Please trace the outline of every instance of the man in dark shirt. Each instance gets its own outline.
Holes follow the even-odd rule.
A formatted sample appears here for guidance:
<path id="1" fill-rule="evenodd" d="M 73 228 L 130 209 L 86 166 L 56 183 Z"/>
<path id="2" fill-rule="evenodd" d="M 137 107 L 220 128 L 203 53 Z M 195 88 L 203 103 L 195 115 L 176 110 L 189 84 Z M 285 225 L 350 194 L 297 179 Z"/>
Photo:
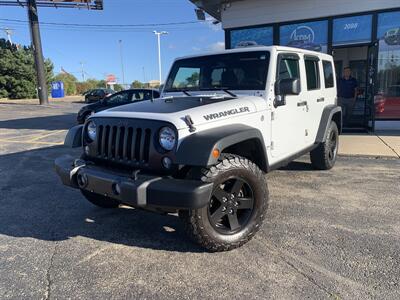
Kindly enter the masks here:
<path id="1" fill-rule="evenodd" d="M 356 100 L 357 96 L 357 91 L 358 83 L 356 79 L 351 76 L 351 69 L 347 66 L 344 70 L 344 76 L 339 80 L 338 89 L 338 104 L 342 107 L 343 113 L 343 119 L 345 124 L 348 123 L 355 105 Z"/>

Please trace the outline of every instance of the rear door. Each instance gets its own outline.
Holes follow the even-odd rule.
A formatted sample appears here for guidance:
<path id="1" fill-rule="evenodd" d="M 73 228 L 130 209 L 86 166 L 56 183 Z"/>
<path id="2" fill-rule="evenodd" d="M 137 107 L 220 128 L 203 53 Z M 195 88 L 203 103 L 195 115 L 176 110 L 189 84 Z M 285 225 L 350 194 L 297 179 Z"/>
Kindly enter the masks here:
<path id="1" fill-rule="evenodd" d="M 325 94 L 321 79 L 322 75 L 322 63 L 318 56 L 304 55 L 304 67 L 306 78 L 306 89 L 307 95 L 306 100 L 306 104 L 304 107 L 304 112 L 306 115 L 304 122 L 305 122 L 305 139 L 307 146 L 312 145 L 315 141 L 319 125 L 321 119 L 322 111 L 325 105 L 325 101 L 329 100 Z"/>
<path id="2" fill-rule="evenodd" d="M 280 160 L 300 152 L 305 146 L 304 134 L 305 130 L 304 124 L 305 120 L 304 110 L 306 98 L 305 100 L 303 79 L 300 72 L 300 64 L 302 59 L 299 55 L 290 53 L 280 53 L 277 58 L 276 81 L 283 79 L 300 79 L 301 83 L 301 91 L 299 95 L 285 95 L 286 103 L 285 105 L 272 108 L 271 133 L 271 152 L 272 156 Z"/>

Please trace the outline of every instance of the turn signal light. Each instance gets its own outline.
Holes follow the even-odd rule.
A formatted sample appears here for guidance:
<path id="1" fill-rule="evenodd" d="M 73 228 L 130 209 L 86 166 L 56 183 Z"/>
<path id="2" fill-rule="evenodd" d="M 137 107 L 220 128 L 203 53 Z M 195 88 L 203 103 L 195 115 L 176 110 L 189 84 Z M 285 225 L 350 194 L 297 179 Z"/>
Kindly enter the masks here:
<path id="1" fill-rule="evenodd" d="M 220 154 L 220 150 L 216 148 L 214 150 L 213 148 L 212 155 L 214 158 L 219 158 Z"/>

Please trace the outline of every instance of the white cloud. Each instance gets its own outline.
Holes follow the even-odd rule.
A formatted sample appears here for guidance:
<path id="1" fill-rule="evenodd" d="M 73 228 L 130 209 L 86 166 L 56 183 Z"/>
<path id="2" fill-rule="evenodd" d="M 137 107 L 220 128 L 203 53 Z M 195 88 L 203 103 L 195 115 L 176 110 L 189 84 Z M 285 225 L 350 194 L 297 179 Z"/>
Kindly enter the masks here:
<path id="1" fill-rule="evenodd" d="M 225 50 L 225 43 L 221 41 L 214 43 L 209 46 L 208 49 L 212 51 L 218 51 Z"/>

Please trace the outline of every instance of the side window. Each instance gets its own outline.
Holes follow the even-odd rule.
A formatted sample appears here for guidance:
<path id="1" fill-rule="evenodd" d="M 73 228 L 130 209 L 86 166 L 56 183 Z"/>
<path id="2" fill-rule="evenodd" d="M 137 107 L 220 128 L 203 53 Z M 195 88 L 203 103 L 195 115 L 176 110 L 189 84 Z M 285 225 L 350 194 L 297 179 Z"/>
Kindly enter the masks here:
<path id="1" fill-rule="evenodd" d="M 313 90 L 320 89 L 320 84 L 319 71 L 318 60 L 307 58 L 305 58 L 305 65 L 307 81 L 307 89 L 309 90 Z"/>
<path id="2" fill-rule="evenodd" d="M 327 61 L 323 61 L 323 68 L 324 76 L 325 88 L 330 88 L 334 87 L 334 80 L 333 67 L 331 62 Z"/>
<path id="3" fill-rule="evenodd" d="M 128 101 L 128 93 L 124 92 L 125 93 L 119 93 L 112 96 L 107 100 L 108 103 L 113 104 L 120 104 L 127 103 Z"/>
<path id="4" fill-rule="evenodd" d="M 298 79 L 300 78 L 299 73 L 299 60 L 291 58 L 285 58 L 281 59 L 278 67 L 277 80 L 286 79 Z"/>
<path id="5" fill-rule="evenodd" d="M 140 91 L 136 91 L 132 93 L 132 96 L 131 101 L 139 101 L 144 99 L 145 97 L 144 92 Z"/>

